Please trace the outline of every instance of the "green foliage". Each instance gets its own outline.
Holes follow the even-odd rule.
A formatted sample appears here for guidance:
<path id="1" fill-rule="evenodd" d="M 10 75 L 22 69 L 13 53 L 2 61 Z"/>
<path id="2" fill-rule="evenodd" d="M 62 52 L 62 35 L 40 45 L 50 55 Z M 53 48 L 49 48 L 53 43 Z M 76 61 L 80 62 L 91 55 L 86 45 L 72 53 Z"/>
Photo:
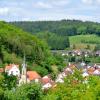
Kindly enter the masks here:
<path id="1" fill-rule="evenodd" d="M 3 57 L 3 63 L 17 63 L 21 64 L 22 62 L 22 58 L 17 56 L 15 53 L 9 53 L 5 51 L 2 51 Z"/>
<path id="2" fill-rule="evenodd" d="M 78 49 L 82 49 L 80 48 L 85 49 L 89 49 L 93 50 L 96 48 L 94 47 L 100 44 L 100 37 L 99 37 L 95 35 L 78 35 L 76 36 L 70 36 L 69 38 L 70 42 L 70 46 L 73 48 Z"/>
<path id="3" fill-rule="evenodd" d="M 4 76 L 0 74 L 0 99 L 3 100 L 4 92 L 4 87 L 3 89 L 4 85 Z"/>
<path id="4" fill-rule="evenodd" d="M 59 35 L 61 36 L 54 34 L 56 33 L 45 32 L 41 32 L 36 34 L 35 35 L 41 39 L 42 39 L 47 42 L 51 49 L 56 50 L 64 49 L 68 47 L 69 47 L 69 41 L 68 36 L 63 36 Z M 58 46 L 58 44 L 59 44 L 59 45 Z"/>
<path id="5" fill-rule="evenodd" d="M 41 89 L 41 86 L 38 84 L 32 83 L 34 84 L 26 84 L 16 88 L 15 90 L 5 91 L 5 96 L 4 94 L 5 100 L 41 100 L 42 94 L 43 93 Z"/>
<path id="6" fill-rule="evenodd" d="M 0 86 L 0 99 L 3 100 L 4 98 L 4 91 Z"/>
<path id="7" fill-rule="evenodd" d="M 30 69 L 36 71 L 37 72 L 42 76 L 44 76 L 48 74 L 49 73 L 47 69 L 45 67 L 39 66 L 33 66 L 35 67 L 31 67 Z"/>
<path id="8" fill-rule="evenodd" d="M 14 63 L 18 63 L 22 62 L 22 58 L 25 52 L 27 61 L 32 63 L 35 62 L 38 64 L 39 64 L 43 61 L 45 61 L 46 57 L 48 57 L 50 55 L 48 46 L 47 45 L 47 44 L 42 41 L 38 39 L 34 36 L 25 32 L 20 29 L 8 24 L 4 22 L 0 22 L 0 55 L 1 55 L 0 57 L 3 63 L 9 63 L 13 62 Z"/>
<path id="9" fill-rule="evenodd" d="M 20 22 L 11 22 L 11 24 L 13 24 L 19 27 L 20 27 L 24 30 L 34 34 L 35 33 L 46 31 L 53 33 L 57 33 L 55 34 L 60 35 L 66 36 L 67 35 L 73 36 L 71 35 L 76 35 L 80 34 L 78 35 L 87 34 L 95 34 L 100 35 L 100 23 L 90 22 L 83 22 L 79 20 L 63 20 L 59 21 L 39 21 L 31 22 L 33 21 L 29 22 L 31 21 L 24 22 L 26 21 Z"/>
<path id="10" fill-rule="evenodd" d="M 4 73 L 4 82 L 5 86 L 4 87 L 5 89 L 9 89 L 9 90 L 13 88 L 16 88 L 17 84 L 17 80 L 18 81 L 16 76 L 12 75 L 10 76 L 6 74 L 8 73 Z"/>
<path id="11" fill-rule="evenodd" d="M 88 63 L 90 62 L 93 63 L 100 63 L 100 57 L 94 57 L 96 56 L 92 57 L 85 57 L 85 60 L 84 61 Z"/>
<path id="12" fill-rule="evenodd" d="M 100 44 L 97 44 L 94 49 L 94 51 L 100 50 Z"/>
<path id="13" fill-rule="evenodd" d="M 0 87 L 2 88 L 4 85 L 4 76 L 0 74 Z"/>
<path id="14" fill-rule="evenodd" d="M 74 44 L 76 48 L 74 49 L 87 48 L 87 45 L 90 45 L 90 49 L 92 49 L 93 50 L 96 44 L 100 44 L 100 23 L 88 22 L 84 22 L 77 20 L 63 20 L 61 21 L 43 21 L 39 22 L 41 21 L 33 22 L 13 22 L 10 24 L 16 25 L 16 26 L 21 28 L 26 31 L 35 34 L 33 35 L 37 35 L 40 38 L 44 39 L 48 44 L 51 48 L 52 49 L 66 49 L 67 46 L 68 48 L 70 44 L 71 48 Z M 73 36 L 69 38 L 71 39 L 68 39 L 68 36 Z M 77 35 L 79 36 L 76 36 Z"/>
<path id="15" fill-rule="evenodd" d="M 72 75 L 67 76 L 65 79 L 65 83 L 61 84 L 58 84 L 56 88 L 50 89 L 47 94 L 47 96 L 46 94 L 43 98 L 43 100 L 52 100 L 50 99 L 57 100 L 99 100 L 100 98 L 100 77 L 98 76 L 90 76 L 88 80 L 88 83 L 86 84 L 83 83 L 84 80 L 80 73 L 82 73 L 76 69 L 75 73 Z"/>

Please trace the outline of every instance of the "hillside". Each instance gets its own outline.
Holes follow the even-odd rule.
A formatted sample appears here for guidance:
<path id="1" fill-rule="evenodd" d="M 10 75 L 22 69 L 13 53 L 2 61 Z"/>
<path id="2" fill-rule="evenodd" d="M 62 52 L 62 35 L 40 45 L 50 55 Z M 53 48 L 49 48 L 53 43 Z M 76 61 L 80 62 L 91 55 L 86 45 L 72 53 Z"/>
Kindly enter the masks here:
<path id="1" fill-rule="evenodd" d="M 100 36 L 99 38 L 100 32 L 100 23 L 90 22 L 84 22 L 77 20 L 62 20 L 60 21 L 37 21 L 29 22 L 31 21 L 23 22 L 25 21 L 21 22 L 13 22 L 9 23 L 12 24 L 23 29 L 24 30 L 33 34 L 37 36 L 37 37 L 46 41 L 52 50 L 61 50 L 65 49 L 69 47 L 72 47 L 73 49 L 73 46 L 77 48 L 87 48 L 94 49 L 97 44 L 100 44 L 100 40 L 99 42 Z M 76 44 L 77 42 L 77 46 Z"/>
<path id="2" fill-rule="evenodd" d="M 18 28 L 14 26 L 1 21 L 0 24 L 0 64 L 9 63 L 22 63 L 22 59 L 24 54 L 25 53 L 27 61 L 31 63 L 35 62 L 35 63 L 39 64 L 40 63 L 46 59 L 46 56 L 47 58 L 49 54 L 48 50 L 48 46 L 45 43 L 34 36 L 26 32 L 25 32 Z"/>
<path id="3" fill-rule="evenodd" d="M 58 35 L 63 35 L 63 36 L 67 35 L 71 36 L 74 35 L 89 34 L 96 34 L 100 35 L 100 23 L 90 22 L 85 22 L 78 20 L 63 20 L 59 21 L 29 21 L 15 22 L 11 22 L 11 24 L 13 24 L 23 29 L 24 30 L 34 34 L 35 33 L 46 31 L 53 33 L 56 33 Z"/>
<path id="4" fill-rule="evenodd" d="M 70 43 L 69 45 L 69 40 L 68 36 L 60 36 L 54 33 L 48 32 L 41 32 L 34 34 L 34 35 L 43 40 L 47 42 L 51 50 L 62 50 L 68 47 L 69 47 Z M 58 46 L 58 44 L 59 44 L 59 45 Z"/>
<path id="5" fill-rule="evenodd" d="M 81 48 L 86 49 L 87 48 L 88 49 L 92 49 L 92 51 L 95 47 L 95 46 L 100 44 L 100 37 L 99 37 L 96 35 L 78 35 L 76 36 L 71 36 L 69 37 L 70 43 L 70 45 L 72 48 L 83 49 Z"/>

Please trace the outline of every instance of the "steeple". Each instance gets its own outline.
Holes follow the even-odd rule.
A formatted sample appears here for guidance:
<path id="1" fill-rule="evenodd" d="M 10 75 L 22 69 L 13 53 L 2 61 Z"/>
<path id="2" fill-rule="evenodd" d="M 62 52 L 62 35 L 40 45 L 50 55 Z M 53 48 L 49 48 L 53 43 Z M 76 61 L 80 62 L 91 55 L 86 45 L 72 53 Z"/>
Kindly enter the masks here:
<path id="1" fill-rule="evenodd" d="M 22 67 L 22 75 L 26 75 L 26 62 L 25 53 L 24 56 Z"/>
<path id="2" fill-rule="evenodd" d="M 27 76 L 27 72 L 26 59 L 25 54 L 24 52 L 24 57 L 22 66 L 22 70 L 21 77 L 19 81 L 19 87 L 21 84 L 25 84 L 30 82 L 30 80 L 28 80 Z"/>

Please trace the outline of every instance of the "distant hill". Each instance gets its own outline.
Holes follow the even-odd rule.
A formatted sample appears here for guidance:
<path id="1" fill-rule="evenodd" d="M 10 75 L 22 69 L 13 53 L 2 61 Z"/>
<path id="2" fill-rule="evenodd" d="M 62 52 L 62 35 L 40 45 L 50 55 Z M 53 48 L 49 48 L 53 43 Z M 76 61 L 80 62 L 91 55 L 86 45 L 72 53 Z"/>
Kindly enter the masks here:
<path id="1" fill-rule="evenodd" d="M 36 37 L 26 32 L 25 32 L 21 29 L 9 24 L 5 22 L 0 21 L 0 64 L 3 63 L 22 63 L 22 61 L 24 53 L 25 53 L 27 61 L 31 63 L 32 62 L 39 63 L 45 60 L 49 53 L 48 50 L 48 46 L 42 41 Z"/>
<path id="2" fill-rule="evenodd" d="M 62 20 L 60 21 L 30 21 L 10 22 L 10 24 L 11 24 L 23 29 L 23 30 L 31 33 L 35 35 L 41 39 L 45 40 L 47 42 L 51 49 L 56 50 L 61 50 L 65 49 L 69 47 L 75 46 L 78 41 L 77 47 L 84 48 L 85 48 L 90 45 L 92 49 L 98 44 L 98 40 L 99 38 L 98 36 L 96 40 L 96 36 L 93 35 L 95 35 L 100 36 L 100 23 L 92 22 L 85 22 L 78 20 Z M 72 37 L 70 37 L 70 36 L 74 36 Z M 95 40 L 95 41 L 94 42 L 94 38 Z M 100 40 L 99 43 L 100 45 Z M 68 35 L 69 37 L 68 39 Z M 70 42 L 69 39 L 70 38 Z"/>
<path id="3" fill-rule="evenodd" d="M 100 35 L 100 23 L 90 22 L 87 21 L 85 22 L 78 20 L 63 20 L 59 21 L 29 21 L 11 22 L 11 24 L 15 25 L 21 28 L 26 31 L 34 34 L 35 33 L 47 31 L 52 33 L 56 33 L 57 35 L 61 35 L 65 36 L 66 35 L 71 36 L 75 35 L 88 34 L 95 34 Z"/>

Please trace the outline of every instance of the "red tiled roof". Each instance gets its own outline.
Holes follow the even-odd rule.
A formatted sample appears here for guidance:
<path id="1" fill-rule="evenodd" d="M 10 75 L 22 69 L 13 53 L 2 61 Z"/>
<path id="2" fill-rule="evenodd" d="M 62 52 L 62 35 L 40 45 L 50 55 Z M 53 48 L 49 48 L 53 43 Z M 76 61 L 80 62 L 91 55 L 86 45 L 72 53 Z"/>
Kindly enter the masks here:
<path id="1" fill-rule="evenodd" d="M 5 70 L 10 70 L 14 65 L 18 67 L 19 67 L 19 65 L 11 64 L 6 66 L 5 65 Z"/>
<path id="2" fill-rule="evenodd" d="M 44 77 L 43 77 L 41 81 L 43 85 L 44 84 L 49 83 L 51 82 L 51 78 L 47 76 L 46 76 Z"/>
<path id="3" fill-rule="evenodd" d="M 88 72 L 89 74 L 93 74 L 93 73 L 95 70 L 95 68 L 91 67 L 92 68 L 88 68 Z"/>
<path id="4" fill-rule="evenodd" d="M 4 71 L 4 69 L 2 68 L 0 68 L 0 73 L 3 73 Z"/>
<path id="5" fill-rule="evenodd" d="M 5 70 L 9 70 L 13 67 L 11 65 L 7 65 L 5 68 Z"/>
<path id="6" fill-rule="evenodd" d="M 27 71 L 27 75 L 30 81 L 41 78 L 39 74 L 37 72 L 33 71 Z"/>
<path id="7" fill-rule="evenodd" d="M 68 67 L 72 69 L 72 70 L 76 68 L 76 65 L 72 64 Z"/>

